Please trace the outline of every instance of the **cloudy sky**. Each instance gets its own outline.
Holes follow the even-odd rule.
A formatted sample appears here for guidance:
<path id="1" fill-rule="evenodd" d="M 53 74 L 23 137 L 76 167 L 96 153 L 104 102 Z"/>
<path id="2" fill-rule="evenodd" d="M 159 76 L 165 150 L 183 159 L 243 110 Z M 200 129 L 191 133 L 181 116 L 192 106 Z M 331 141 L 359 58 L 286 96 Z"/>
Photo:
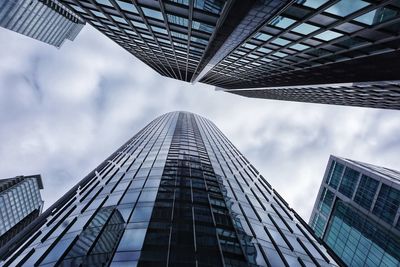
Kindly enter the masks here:
<path id="1" fill-rule="evenodd" d="M 308 221 L 325 169 L 330 154 L 400 170 L 400 112 L 396 111 L 288 102 L 246 98 L 227 93 L 215 91 L 213 87 L 201 84 L 194 85 L 162 77 L 90 26 L 86 26 L 74 42 L 66 42 L 60 50 L 7 30 L 0 28 L 0 174 L 2 178 L 40 173 L 43 177 L 45 188 L 42 193 L 47 208 L 51 204 L 134 134 L 157 116 L 170 111 L 184 110 L 196 113 L 212 120 L 269 181 L 301 216 Z"/>

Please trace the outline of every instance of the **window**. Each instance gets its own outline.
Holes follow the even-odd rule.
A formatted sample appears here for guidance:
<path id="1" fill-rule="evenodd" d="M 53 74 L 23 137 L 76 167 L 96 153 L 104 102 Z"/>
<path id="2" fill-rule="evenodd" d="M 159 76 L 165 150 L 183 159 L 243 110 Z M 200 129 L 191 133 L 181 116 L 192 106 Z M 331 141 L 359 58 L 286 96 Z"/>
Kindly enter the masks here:
<path id="1" fill-rule="evenodd" d="M 302 51 L 311 47 L 306 45 L 300 44 L 296 44 L 291 46 L 288 48 L 296 49 L 294 50 Z"/>
<path id="2" fill-rule="evenodd" d="M 379 183 L 379 182 L 374 179 L 364 175 L 362 175 L 356 194 L 354 198 L 354 201 L 364 208 L 368 210 L 371 208 L 372 202 L 377 190 Z"/>
<path id="3" fill-rule="evenodd" d="M 272 36 L 264 33 L 260 33 L 256 35 L 255 38 L 262 41 L 266 41 L 270 39 Z"/>
<path id="4" fill-rule="evenodd" d="M 306 35 L 315 31 L 319 29 L 321 29 L 320 28 L 307 23 L 303 23 L 298 26 L 292 29 L 292 31 L 305 35 Z"/>
<path id="5" fill-rule="evenodd" d="M 107 0 L 96 0 L 97 3 L 105 5 L 112 7 L 114 6 Z"/>
<path id="6" fill-rule="evenodd" d="M 283 28 L 283 29 L 288 27 L 292 25 L 292 24 L 296 22 L 295 20 L 287 18 L 282 16 L 277 16 L 279 17 L 274 18 L 270 24 L 276 27 Z"/>
<path id="7" fill-rule="evenodd" d="M 361 9 L 367 6 L 368 4 L 369 3 L 359 0 L 350 0 L 352 1 L 346 0 L 341 0 L 336 4 L 325 10 L 325 12 L 339 16 L 344 17 Z"/>
<path id="8" fill-rule="evenodd" d="M 117 0 L 116 3 L 117 1 L 118 6 L 122 9 L 126 11 L 128 11 L 138 14 L 137 8 L 133 5 L 133 4 L 122 1 Z"/>
<path id="9" fill-rule="evenodd" d="M 143 7 L 142 8 L 143 12 L 146 16 L 154 19 L 163 20 L 163 16 L 161 12 L 151 9 Z"/>
<path id="10" fill-rule="evenodd" d="M 360 173 L 352 169 L 346 167 L 342 180 L 339 187 L 339 192 L 350 198 L 352 198 L 353 193 L 358 180 L 359 174 Z"/>
<path id="11" fill-rule="evenodd" d="M 188 19 L 178 16 L 169 14 L 168 15 L 167 13 L 167 18 L 169 22 L 175 24 L 180 25 L 186 27 L 188 27 Z"/>
<path id="12" fill-rule="evenodd" d="M 400 204 L 400 191 L 385 184 L 382 184 L 379 194 L 372 212 L 383 220 L 390 224 L 392 224 Z"/>
<path id="13" fill-rule="evenodd" d="M 343 34 L 334 31 L 328 30 L 326 31 L 321 33 L 314 36 L 314 37 L 325 41 L 329 41 L 337 38 L 343 35 Z"/>

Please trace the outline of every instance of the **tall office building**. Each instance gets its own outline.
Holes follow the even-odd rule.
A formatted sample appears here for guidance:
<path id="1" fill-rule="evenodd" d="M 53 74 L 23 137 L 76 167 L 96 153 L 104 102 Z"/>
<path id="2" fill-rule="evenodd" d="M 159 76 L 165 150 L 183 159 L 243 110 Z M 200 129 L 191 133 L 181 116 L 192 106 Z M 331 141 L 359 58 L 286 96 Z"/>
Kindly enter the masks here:
<path id="1" fill-rule="evenodd" d="M 162 75 L 190 82 L 201 82 L 213 85 L 228 92 L 251 97 L 347 105 L 399 109 L 400 93 L 399 81 L 400 65 L 400 2 L 392 0 L 377 1 L 373 0 L 248 0 L 172 0 L 168 1 L 92 0 L 60 0 L 86 21 Z M 242 90 L 252 88 L 258 90 Z"/>
<path id="2" fill-rule="evenodd" d="M 331 156 L 324 177 L 310 220 L 310 224 L 317 236 L 321 237 L 332 250 L 349 266 L 400 266 L 400 172 L 393 170 L 347 159 Z"/>
<path id="3" fill-rule="evenodd" d="M 85 23 L 81 18 L 66 8 L 56 0 L 2 0 L 0 4 L 0 26 L 38 40 L 59 48 L 67 39 L 73 41 L 83 27 Z"/>
<path id="4" fill-rule="evenodd" d="M 172 112 L 158 117 L 129 140 L 46 211 L 8 246 L 0 249 L 0 257 L 4 266 L 14 266 L 20 264 L 26 266 L 74 266 L 91 264 L 97 266 L 312 266 L 336 266 L 340 264 L 323 244 L 318 241 L 307 224 L 296 214 L 266 180 L 232 144 L 211 121 L 194 114 L 183 112 Z"/>
<path id="5" fill-rule="evenodd" d="M 40 189 L 44 189 L 40 175 L 32 175 L 30 176 L 18 176 L 13 178 L 3 179 L 0 180 L 0 248 L 4 245 L 21 231 L 35 219 L 39 216 L 42 210 L 43 204 L 40 193 Z"/>

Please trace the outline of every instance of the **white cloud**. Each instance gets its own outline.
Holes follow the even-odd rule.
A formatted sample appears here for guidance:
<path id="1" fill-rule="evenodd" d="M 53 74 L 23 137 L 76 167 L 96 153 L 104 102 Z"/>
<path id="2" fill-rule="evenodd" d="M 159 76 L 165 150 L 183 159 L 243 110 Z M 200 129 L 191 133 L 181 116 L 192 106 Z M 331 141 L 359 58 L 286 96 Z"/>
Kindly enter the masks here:
<path id="1" fill-rule="evenodd" d="M 21 174 L 42 173 L 45 186 L 43 194 L 47 207 L 129 138 L 158 115 L 175 110 L 187 110 L 206 117 L 213 121 L 259 170 L 292 206 L 307 220 L 309 216 L 330 154 L 341 156 L 393 168 L 400 165 L 398 154 L 400 147 L 400 118 L 397 111 L 369 109 L 254 99 L 216 91 L 210 86 L 202 84 L 195 85 L 162 77 L 88 25 L 74 42 L 68 42 L 59 50 L 9 31 L 0 29 L 0 39 L 8 41 L 0 43 L 0 121 L 0 177 L 9 177 Z"/>

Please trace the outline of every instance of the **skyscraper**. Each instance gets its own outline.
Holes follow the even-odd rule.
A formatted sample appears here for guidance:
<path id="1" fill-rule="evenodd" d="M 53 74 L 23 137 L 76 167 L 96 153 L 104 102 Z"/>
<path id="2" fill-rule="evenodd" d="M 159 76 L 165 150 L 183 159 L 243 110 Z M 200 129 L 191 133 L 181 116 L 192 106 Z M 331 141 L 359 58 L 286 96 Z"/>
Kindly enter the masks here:
<path id="1" fill-rule="evenodd" d="M 73 41 L 83 27 L 85 23 L 81 18 L 66 8 L 56 0 L 3 0 L 0 4 L 0 26 L 54 46 L 58 48 L 63 44 L 66 39 Z"/>
<path id="2" fill-rule="evenodd" d="M 32 175 L 30 176 L 18 176 L 13 178 L 3 179 L 0 180 L 0 248 L 15 236 L 31 222 L 40 215 L 43 206 L 43 202 L 40 195 L 40 189 L 44 189 L 40 175 Z"/>
<path id="3" fill-rule="evenodd" d="M 400 260 L 400 172 L 393 170 L 347 159 L 331 156 L 324 177 L 310 220 L 310 224 L 317 236 L 321 237 L 334 252 L 349 266 L 400 266 Z"/>
<path id="4" fill-rule="evenodd" d="M 266 180 L 232 144 L 211 121 L 194 114 L 183 112 L 172 112 L 158 117 L 135 135 L 40 216 L 37 220 L 5 247 L 0 250 L 0 258 L 5 266 L 21 264 L 28 266 L 52 266 L 56 264 L 63 266 L 75 266 L 79 264 L 90 263 L 106 266 L 290 266 L 339 266 L 335 257 L 313 234 L 311 229 L 288 205 Z"/>
<path id="5" fill-rule="evenodd" d="M 213 85 L 226 91 L 246 96 L 286 100 L 399 109 L 400 37 L 400 2 L 391 0 L 376 1 L 368 0 L 299 0 L 293 1 L 259 0 L 246 1 L 204 0 L 139 1 L 117 0 L 60 0 L 85 20 L 162 75 L 190 82 L 201 82 Z M 389 81 L 390 86 L 381 86 Z M 368 87 L 359 84 L 369 83 Z M 254 88 L 258 90 L 242 90 Z"/>

